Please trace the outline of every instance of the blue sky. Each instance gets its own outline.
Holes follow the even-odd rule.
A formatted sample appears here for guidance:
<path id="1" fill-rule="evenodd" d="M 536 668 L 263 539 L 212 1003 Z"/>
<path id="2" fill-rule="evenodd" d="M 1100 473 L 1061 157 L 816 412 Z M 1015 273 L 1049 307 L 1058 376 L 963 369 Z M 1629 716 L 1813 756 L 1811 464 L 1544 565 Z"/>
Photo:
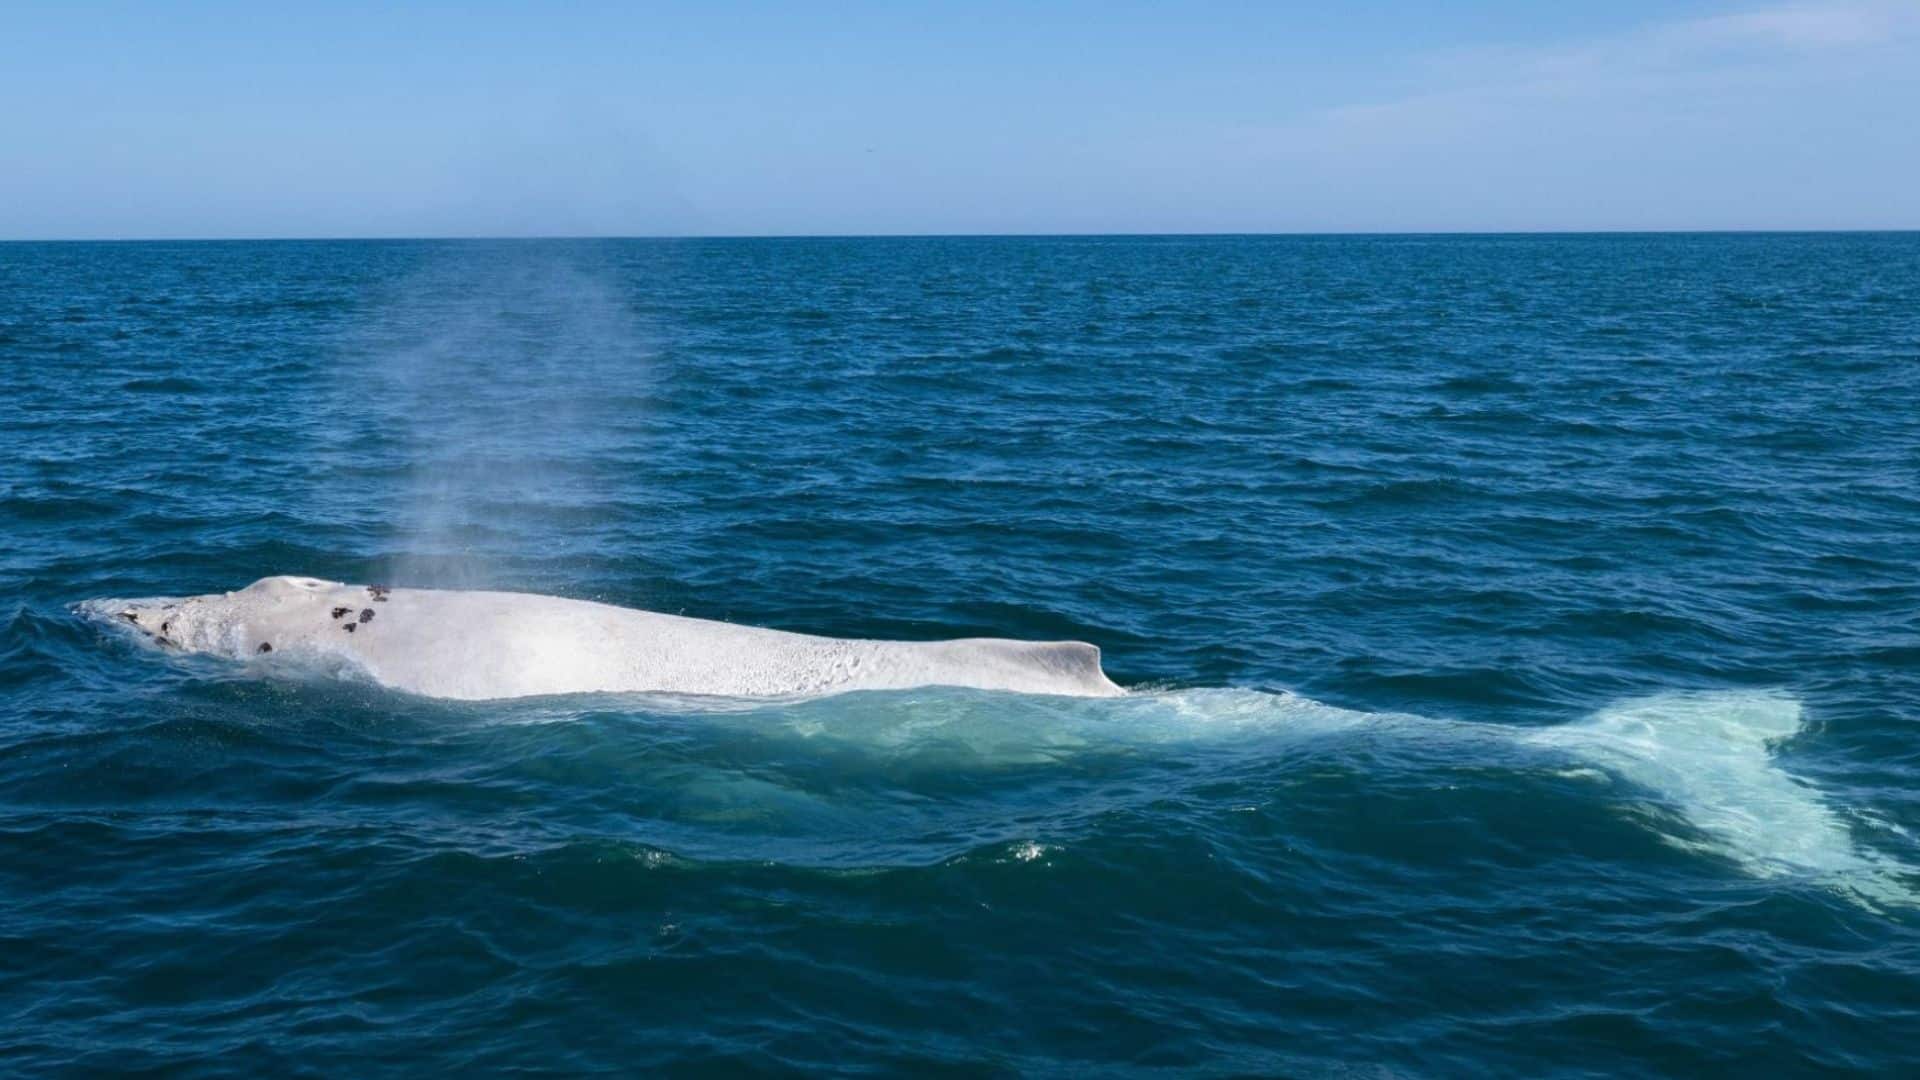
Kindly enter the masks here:
<path id="1" fill-rule="evenodd" d="M 791 4 L 335 5 L 289 14 L 255 4 L 8 4 L 0 35 L 0 238 L 1461 230 L 1920 227 L 1920 0 L 1810 0 L 1804 4 L 1363 2 L 1340 4 Z"/>

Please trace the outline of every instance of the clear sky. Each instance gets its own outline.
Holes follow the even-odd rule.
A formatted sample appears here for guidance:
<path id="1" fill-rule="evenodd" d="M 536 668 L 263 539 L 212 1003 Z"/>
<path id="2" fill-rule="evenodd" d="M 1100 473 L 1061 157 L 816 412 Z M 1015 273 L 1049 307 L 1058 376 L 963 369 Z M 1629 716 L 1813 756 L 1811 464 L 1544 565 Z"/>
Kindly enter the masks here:
<path id="1" fill-rule="evenodd" d="M 0 238 L 1462 230 L 1920 227 L 1920 0 L 1811 0 L 1798 4 L 1363 0 L 1345 3 L 557 4 L 328 4 L 290 13 L 273 4 L 13 3 L 0 10 Z"/>

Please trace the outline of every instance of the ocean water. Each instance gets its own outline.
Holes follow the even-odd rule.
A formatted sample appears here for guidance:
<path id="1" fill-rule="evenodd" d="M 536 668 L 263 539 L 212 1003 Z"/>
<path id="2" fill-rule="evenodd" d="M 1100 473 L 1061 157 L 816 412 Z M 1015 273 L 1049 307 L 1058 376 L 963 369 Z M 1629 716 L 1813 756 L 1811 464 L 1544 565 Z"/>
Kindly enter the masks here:
<path id="1" fill-rule="evenodd" d="M 0 244 L 0 1072 L 354 1076 L 522 1070 L 997 1075 L 1902 1074 L 1920 1062 L 1920 235 L 1812 235 Z M 822 634 L 916 639 L 986 635 L 1093 641 L 1130 696 L 1103 702 L 938 689 L 774 702 L 585 695 L 468 704 L 417 698 L 325 673 L 158 654 L 84 614 L 89 598 L 221 592 L 282 572 L 397 585 L 520 589 Z"/>

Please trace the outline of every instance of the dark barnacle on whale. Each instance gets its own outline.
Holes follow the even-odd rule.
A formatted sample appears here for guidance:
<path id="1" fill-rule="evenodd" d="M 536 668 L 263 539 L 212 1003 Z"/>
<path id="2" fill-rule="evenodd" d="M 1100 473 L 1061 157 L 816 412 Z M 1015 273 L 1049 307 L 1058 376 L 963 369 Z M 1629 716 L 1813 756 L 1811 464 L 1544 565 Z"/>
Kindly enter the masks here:
<path id="1" fill-rule="evenodd" d="M 331 617 L 337 620 L 349 613 L 350 608 L 343 606 L 332 608 Z"/>
<path id="2" fill-rule="evenodd" d="M 370 608 L 366 608 L 361 611 L 358 617 L 358 621 L 363 624 L 369 622 L 374 618 L 375 614 L 374 610 Z"/>
<path id="3" fill-rule="evenodd" d="M 388 599 L 388 595 L 391 591 L 390 587 L 383 585 L 368 585 L 367 590 L 375 602 L 383 602 Z"/>
<path id="4" fill-rule="evenodd" d="M 272 652 L 273 650 L 271 643 L 263 642 L 258 647 L 257 652 L 263 654 Z"/>

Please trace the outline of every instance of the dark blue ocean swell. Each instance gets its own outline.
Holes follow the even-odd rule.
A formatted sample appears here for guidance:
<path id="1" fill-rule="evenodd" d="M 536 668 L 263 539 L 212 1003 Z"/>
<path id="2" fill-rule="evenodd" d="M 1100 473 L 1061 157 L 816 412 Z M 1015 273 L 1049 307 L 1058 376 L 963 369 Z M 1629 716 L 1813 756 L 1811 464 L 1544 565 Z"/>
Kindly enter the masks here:
<path id="1" fill-rule="evenodd" d="M 1865 235 L 0 245 L 0 1001 L 0 1064 L 24 1073 L 142 1070 L 218 1074 L 705 1068 L 921 1072 L 1522 1073 L 1901 1071 L 1916 1050 L 1919 742 L 1920 239 Z M 158 655 L 73 611 L 86 598 L 224 591 L 270 573 L 545 592 L 819 633 L 912 638 L 983 634 L 1093 640 L 1136 697 L 1104 704 L 938 690 L 755 704 L 603 696 L 473 704 L 413 699 L 331 673 Z"/>

